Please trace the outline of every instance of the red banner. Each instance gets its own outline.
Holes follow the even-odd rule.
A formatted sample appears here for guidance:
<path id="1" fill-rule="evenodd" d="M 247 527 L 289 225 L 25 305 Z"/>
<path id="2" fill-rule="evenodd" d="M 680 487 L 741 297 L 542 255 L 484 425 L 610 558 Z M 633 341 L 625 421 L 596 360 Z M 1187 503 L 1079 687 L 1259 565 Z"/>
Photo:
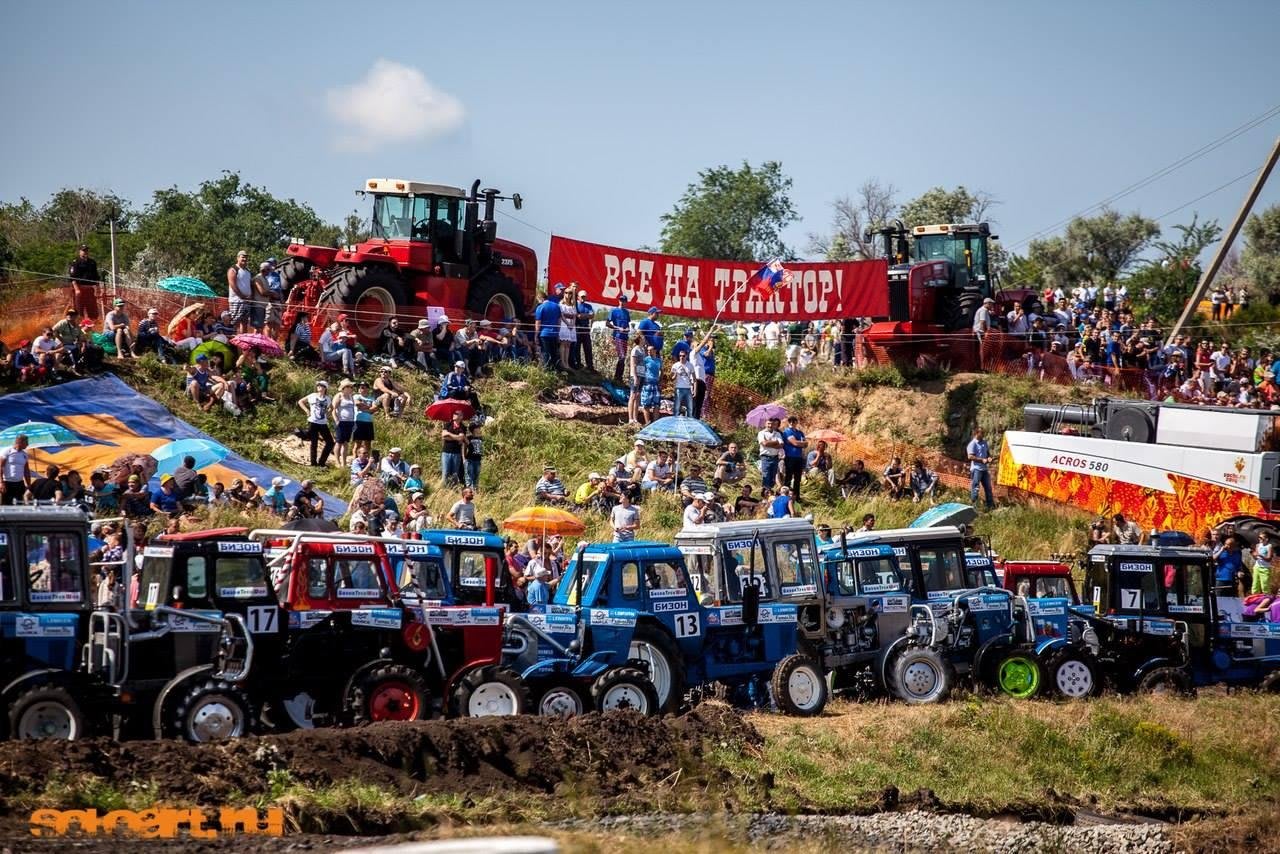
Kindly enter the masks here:
<path id="1" fill-rule="evenodd" d="M 745 284 L 763 263 L 695 259 L 620 248 L 552 236 L 548 272 L 550 282 L 576 282 L 587 291 L 592 301 L 608 305 L 624 294 L 629 298 L 628 309 L 642 311 L 654 305 L 671 315 L 713 319 L 723 306 L 722 320 L 765 321 L 772 319 L 839 319 L 851 317 L 882 317 L 888 314 L 887 266 L 885 260 L 786 264 L 794 282 L 766 300 Z"/>

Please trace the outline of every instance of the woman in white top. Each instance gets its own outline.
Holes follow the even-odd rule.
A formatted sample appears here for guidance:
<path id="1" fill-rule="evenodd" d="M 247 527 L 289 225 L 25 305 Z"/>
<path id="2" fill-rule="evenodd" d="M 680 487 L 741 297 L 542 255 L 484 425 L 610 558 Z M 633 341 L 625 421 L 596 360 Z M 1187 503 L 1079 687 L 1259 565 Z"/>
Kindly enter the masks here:
<path id="1" fill-rule="evenodd" d="M 565 290 L 562 297 L 560 309 L 559 345 L 560 349 L 560 364 L 567 369 L 570 363 L 570 349 L 577 340 L 576 320 L 577 316 L 577 288 L 571 284 Z"/>
<path id="2" fill-rule="evenodd" d="M 332 400 L 331 406 L 337 430 L 337 463 L 340 468 L 346 468 L 350 462 L 349 450 L 352 444 L 359 406 L 354 394 L 355 386 L 351 380 L 345 379 L 340 383 L 338 395 Z"/>
<path id="3" fill-rule="evenodd" d="M 334 447 L 334 440 L 328 424 L 328 417 L 332 399 L 328 395 L 328 383 L 324 379 L 316 382 L 315 392 L 300 399 L 296 404 L 308 416 L 308 428 L 304 438 L 310 443 L 310 465 L 322 467 L 327 466 L 328 458 Z M 323 451 L 317 457 L 317 446 L 319 440 L 323 442 Z"/>

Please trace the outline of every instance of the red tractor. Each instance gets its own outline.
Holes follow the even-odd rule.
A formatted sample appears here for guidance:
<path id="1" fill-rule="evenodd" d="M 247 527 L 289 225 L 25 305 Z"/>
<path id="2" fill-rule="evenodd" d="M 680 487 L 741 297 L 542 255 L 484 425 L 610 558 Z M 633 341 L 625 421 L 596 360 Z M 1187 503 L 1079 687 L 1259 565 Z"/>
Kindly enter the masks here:
<path id="1" fill-rule="evenodd" d="M 290 244 L 280 272 L 288 293 L 284 322 L 290 329 L 299 311 L 306 310 L 316 331 L 342 310 L 351 317 L 353 330 L 366 343 L 373 342 L 391 315 L 413 322 L 426 316 L 427 306 L 442 308 L 456 318 L 465 315 L 497 321 L 523 321 L 536 302 L 537 260 L 532 249 L 498 238 L 494 212 L 496 199 L 509 199 L 518 211 L 523 205 L 519 193 L 506 198 L 493 189 L 480 190 L 480 180 L 474 182 L 469 193 L 459 188 L 394 179 L 369 179 L 359 193 L 373 195 L 370 240 L 341 248 L 308 245 L 298 240 Z"/>
<path id="2" fill-rule="evenodd" d="M 1035 291 L 1022 289 L 996 290 L 988 256 L 989 242 L 993 238 L 988 223 L 921 225 L 909 230 L 899 221 L 874 233 L 883 240 L 884 253 L 890 263 L 888 271 L 889 318 L 873 324 L 864 335 L 866 342 L 894 362 L 915 364 L 927 358 L 956 368 L 977 367 L 977 343 L 971 331 L 975 313 L 987 297 L 995 299 L 1002 314 L 1012 309 L 1014 303 L 1021 303 L 1027 311 L 1041 316 L 1045 311 Z M 866 232 L 863 239 L 872 240 L 873 232 Z"/>

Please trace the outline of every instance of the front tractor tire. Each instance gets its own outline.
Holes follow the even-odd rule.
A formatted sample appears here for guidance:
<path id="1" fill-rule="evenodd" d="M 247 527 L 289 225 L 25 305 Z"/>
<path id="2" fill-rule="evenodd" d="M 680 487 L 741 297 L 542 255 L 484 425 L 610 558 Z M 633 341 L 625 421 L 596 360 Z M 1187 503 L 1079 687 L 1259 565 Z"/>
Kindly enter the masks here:
<path id="1" fill-rule="evenodd" d="M 369 722 L 423 720 L 428 717 L 430 706 L 426 684 L 421 675 L 413 669 L 402 665 L 389 664 L 369 670 L 358 677 L 349 691 L 346 704 L 347 717 L 355 724 Z"/>
<path id="2" fill-rule="evenodd" d="M 373 265 L 356 267 L 342 267 L 333 276 L 326 291 L 330 300 L 351 315 L 354 330 L 365 344 L 376 342 L 381 331 L 391 317 L 402 312 L 406 304 L 405 289 L 399 275 L 390 267 Z"/>
<path id="3" fill-rule="evenodd" d="M 496 324 L 509 320 L 522 321 L 524 317 L 524 304 L 519 288 L 513 281 L 499 273 L 490 271 L 472 282 L 468 290 L 466 302 L 466 311 L 470 314 L 489 320 Z"/>
<path id="4" fill-rule="evenodd" d="M 944 310 L 944 321 L 947 331 L 972 331 L 974 315 L 981 306 L 984 298 L 980 291 L 965 291 L 946 297 L 946 304 Z"/>
<path id="5" fill-rule="evenodd" d="M 176 707 L 172 726 L 179 736 L 190 743 L 213 743 L 246 736 L 251 729 L 252 713 L 250 702 L 242 691 L 223 681 L 210 680 L 198 684 L 190 689 Z"/>
<path id="6" fill-rule="evenodd" d="M 595 707 L 601 712 L 625 710 L 635 711 L 647 716 L 656 715 L 660 712 L 657 694 L 653 684 L 643 672 L 635 667 L 624 666 L 610 669 L 598 677 L 593 684 L 591 691 Z"/>
<path id="7" fill-rule="evenodd" d="M 457 717 L 513 716 L 524 713 L 529 707 L 528 690 L 520 676 L 508 668 L 493 666 L 487 666 L 470 670 L 459 682 L 453 693 L 452 714 Z"/>
<path id="8" fill-rule="evenodd" d="M 788 715 L 806 717 L 815 716 L 823 712 L 828 698 L 828 685 L 817 664 L 808 655 L 794 654 L 785 658 L 776 665 L 772 674 L 771 687 L 774 701 L 780 711 Z"/>
<path id="9" fill-rule="evenodd" d="M 79 703 L 64 686 L 53 684 L 44 684 L 30 689 L 18 696 L 9 709 L 9 732 L 13 738 L 23 740 L 44 739 L 75 740 L 85 735 L 85 719 Z"/>
<path id="10" fill-rule="evenodd" d="M 913 646 L 897 655 L 892 665 L 891 690 L 908 704 L 926 704 L 942 702 L 950 693 L 955 683 L 955 670 L 934 648 Z"/>

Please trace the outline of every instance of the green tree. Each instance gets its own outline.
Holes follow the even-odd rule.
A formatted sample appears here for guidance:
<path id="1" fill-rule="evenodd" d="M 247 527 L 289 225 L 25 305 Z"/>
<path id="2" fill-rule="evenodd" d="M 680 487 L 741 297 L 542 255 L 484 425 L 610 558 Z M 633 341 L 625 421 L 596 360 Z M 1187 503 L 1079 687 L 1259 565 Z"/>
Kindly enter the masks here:
<path id="1" fill-rule="evenodd" d="M 909 229 L 919 225 L 951 223 L 981 222 L 985 219 L 991 207 L 998 203 L 994 197 L 983 191 L 973 193 L 961 185 L 950 191 L 940 187 L 934 187 L 918 197 L 903 204 L 897 215 Z"/>
<path id="2" fill-rule="evenodd" d="M 1077 217 L 1068 224 L 1065 234 L 1032 241 L 1028 247 L 1027 259 L 1040 267 L 1045 285 L 1069 288 L 1087 279 L 1103 282 L 1115 282 L 1135 265 L 1141 255 L 1161 233 L 1157 223 L 1136 213 L 1125 215 L 1105 208 L 1099 215 L 1091 218 Z"/>
<path id="3" fill-rule="evenodd" d="M 1280 297 L 1280 204 L 1269 207 L 1260 214 L 1252 214 L 1243 227 L 1246 244 L 1241 256 L 1241 265 L 1245 273 L 1252 281 L 1255 289 L 1270 296 L 1274 302 Z"/>
<path id="4" fill-rule="evenodd" d="M 282 245 L 291 237 L 301 237 L 316 243 L 335 246 L 342 233 L 338 227 L 324 223 L 311 207 L 293 200 L 277 198 L 264 189 L 244 182 L 237 173 L 225 172 L 218 178 L 203 182 L 194 192 L 184 192 L 175 187 L 156 191 L 138 220 L 137 230 L 146 247 L 146 278 L 183 271 L 201 278 L 217 290 L 225 289 L 225 273 L 240 248 L 248 251 L 253 262 L 279 254 Z"/>
<path id="5" fill-rule="evenodd" d="M 1218 239 L 1222 230 L 1215 219 L 1200 224 L 1197 213 L 1189 224 L 1174 225 L 1173 230 L 1179 235 L 1176 240 L 1155 241 L 1152 246 L 1160 253 L 1160 257 L 1140 267 L 1124 280 L 1130 297 L 1141 314 L 1153 317 L 1161 324 L 1171 323 L 1179 316 L 1202 274 L 1199 258 L 1203 251 Z"/>
<path id="6" fill-rule="evenodd" d="M 46 225 L 48 237 L 55 241 L 68 242 L 78 245 L 86 242 L 89 236 L 97 231 L 108 227 L 109 222 L 114 221 L 118 230 L 126 230 L 133 215 L 129 202 L 111 193 L 101 193 L 81 188 L 62 190 L 54 194 L 49 203 L 41 209 L 40 216 Z"/>
<path id="7" fill-rule="evenodd" d="M 722 166 L 700 171 L 697 182 L 690 184 L 671 212 L 661 217 L 660 250 L 665 253 L 721 260 L 750 261 L 776 258 L 793 259 L 795 254 L 783 243 L 781 232 L 798 218 L 789 197 L 792 181 L 784 175 L 779 161 L 767 161 L 757 169 L 745 162 L 739 169 Z"/>

